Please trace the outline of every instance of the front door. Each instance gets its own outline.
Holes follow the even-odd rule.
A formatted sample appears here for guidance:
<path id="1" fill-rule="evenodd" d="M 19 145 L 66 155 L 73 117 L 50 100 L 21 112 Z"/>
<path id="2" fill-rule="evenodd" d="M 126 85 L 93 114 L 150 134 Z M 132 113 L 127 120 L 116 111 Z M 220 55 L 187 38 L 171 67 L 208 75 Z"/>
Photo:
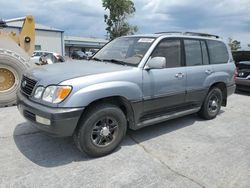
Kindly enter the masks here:
<path id="1" fill-rule="evenodd" d="M 143 70 L 143 88 L 144 116 L 142 117 L 147 118 L 153 117 L 167 113 L 176 109 L 185 102 L 186 82 L 186 76 L 185 67 L 182 66 L 182 62 L 181 43 L 180 39 L 163 39 L 157 46 L 153 52 L 150 58 L 157 57 L 166 57 L 166 67 L 161 69 L 157 69 Z"/>

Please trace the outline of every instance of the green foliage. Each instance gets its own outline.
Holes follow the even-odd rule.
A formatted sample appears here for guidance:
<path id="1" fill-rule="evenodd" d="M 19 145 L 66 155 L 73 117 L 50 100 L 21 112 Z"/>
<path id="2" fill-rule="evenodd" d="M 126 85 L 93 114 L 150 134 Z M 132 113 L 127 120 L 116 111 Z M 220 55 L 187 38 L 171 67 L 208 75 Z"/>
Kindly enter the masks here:
<path id="1" fill-rule="evenodd" d="M 241 45 L 240 41 L 234 40 L 231 38 L 227 39 L 229 40 L 228 46 L 229 45 L 232 51 L 235 51 L 241 48 Z"/>
<path id="2" fill-rule="evenodd" d="M 134 3 L 130 0 L 102 0 L 103 2 L 103 6 L 105 10 L 109 10 L 109 15 L 107 14 L 104 15 L 104 20 L 107 25 L 107 26 L 106 30 L 108 34 L 110 39 L 113 39 L 124 35 L 133 34 L 138 30 L 136 26 L 133 26 L 128 23 L 127 18 L 135 13 L 136 9 L 135 10 Z"/>

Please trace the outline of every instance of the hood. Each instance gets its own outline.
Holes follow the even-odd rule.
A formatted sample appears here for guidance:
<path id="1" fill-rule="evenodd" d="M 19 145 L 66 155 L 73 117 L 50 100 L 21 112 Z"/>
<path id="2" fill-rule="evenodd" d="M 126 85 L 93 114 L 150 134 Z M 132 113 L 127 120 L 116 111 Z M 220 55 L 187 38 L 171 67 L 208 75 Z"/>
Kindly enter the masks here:
<path id="1" fill-rule="evenodd" d="M 238 69 L 246 69 L 250 70 L 250 61 L 242 61 L 236 64 L 236 65 Z"/>
<path id="2" fill-rule="evenodd" d="M 128 70 L 134 68 L 134 67 L 127 66 L 110 63 L 106 62 L 88 61 L 82 60 L 84 61 L 58 63 L 50 65 L 40 66 L 32 69 L 27 72 L 26 75 L 27 76 L 36 80 L 42 85 L 57 84 L 58 84 L 63 81 L 79 77 L 82 77 L 90 75 L 106 73 L 118 71 Z"/>

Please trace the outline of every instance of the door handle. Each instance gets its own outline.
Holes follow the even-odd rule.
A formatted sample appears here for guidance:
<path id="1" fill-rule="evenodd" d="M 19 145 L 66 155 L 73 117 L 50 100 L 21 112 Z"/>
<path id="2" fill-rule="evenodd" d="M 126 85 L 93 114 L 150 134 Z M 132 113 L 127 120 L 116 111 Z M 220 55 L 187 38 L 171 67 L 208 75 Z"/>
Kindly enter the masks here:
<path id="1" fill-rule="evenodd" d="M 210 74 L 214 72 L 211 70 L 206 70 L 205 73 Z"/>
<path id="2" fill-rule="evenodd" d="M 184 73 L 178 73 L 174 76 L 177 78 L 183 78 L 184 77 Z"/>

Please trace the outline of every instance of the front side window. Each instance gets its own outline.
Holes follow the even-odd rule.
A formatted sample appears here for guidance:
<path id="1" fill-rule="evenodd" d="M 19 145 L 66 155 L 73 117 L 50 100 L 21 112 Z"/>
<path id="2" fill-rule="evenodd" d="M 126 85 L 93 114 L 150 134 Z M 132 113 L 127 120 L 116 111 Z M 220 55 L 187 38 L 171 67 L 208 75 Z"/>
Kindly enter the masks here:
<path id="1" fill-rule="evenodd" d="M 105 46 L 94 55 L 92 59 L 97 60 L 114 62 L 115 63 L 122 63 L 133 66 L 137 66 L 140 62 L 149 48 L 152 44 L 154 42 L 155 38 L 140 37 L 121 37 L 123 38 L 118 38 L 112 41 Z"/>
<path id="2" fill-rule="evenodd" d="M 213 64 L 218 64 L 227 63 L 229 58 L 228 52 L 226 47 L 225 44 L 219 41 L 208 40 L 207 42 L 209 53 L 210 59 L 210 63 Z"/>
<path id="3" fill-rule="evenodd" d="M 179 39 L 163 39 L 157 46 L 153 52 L 151 56 L 151 58 L 156 57 L 165 57 L 166 59 L 166 66 L 167 68 L 180 67 L 181 65 L 181 43 Z"/>
<path id="4" fill-rule="evenodd" d="M 184 40 L 185 51 L 186 59 L 186 64 L 187 66 L 191 66 L 202 65 L 202 54 L 200 42 L 199 40 Z"/>

